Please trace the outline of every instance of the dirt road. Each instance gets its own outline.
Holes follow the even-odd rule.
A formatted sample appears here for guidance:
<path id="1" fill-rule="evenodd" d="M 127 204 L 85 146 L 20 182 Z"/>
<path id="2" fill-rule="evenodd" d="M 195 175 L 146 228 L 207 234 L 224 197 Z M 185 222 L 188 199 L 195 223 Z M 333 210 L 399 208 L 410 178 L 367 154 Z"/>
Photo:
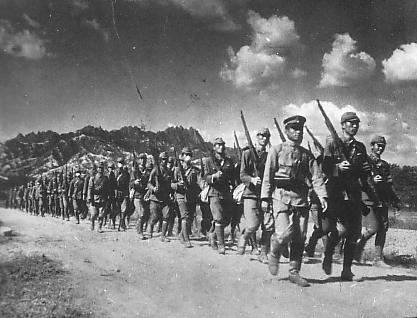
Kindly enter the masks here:
<path id="1" fill-rule="evenodd" d="M 101 234 L 90 232 L 88 222 L 78 225 L 57 219 L 36 217 L 14 210 L 0 209 L 0 220 L 19 234 L 0 246 L 0 258 L 6 259 L 19 252 L 26 254 L 39 253 L 63 262 L 76 286 L 88 296 L 98 316 L 105 317 L 272 317 L 417 317 L 417 272 L 406 268 L 380 269 L 369 266 L 354 266 L 354 272 L 365 277 L 363 282 L 339 282 L 341 264 L 335 264 L 332 276 L 328 277 L 322 272 L 320 257 L 305 259 L 301 274 L 309 280 L 311 287 L 301 288 L 292 284 L 286 279 L 288 264 L 284 258 L 278 277 L 271 277 L 266 266 L 253 259 L 252 255 L 238 256 L 231 250 L 226 250 L 226 256 L 218 255 L 207 246 L 207 242 L 193 241 L 193 249 L 184 249 L 177 240 L 164 244 L 157 239 L 140 241 L 132 229 L 124 233 L 108 230 Z"/>

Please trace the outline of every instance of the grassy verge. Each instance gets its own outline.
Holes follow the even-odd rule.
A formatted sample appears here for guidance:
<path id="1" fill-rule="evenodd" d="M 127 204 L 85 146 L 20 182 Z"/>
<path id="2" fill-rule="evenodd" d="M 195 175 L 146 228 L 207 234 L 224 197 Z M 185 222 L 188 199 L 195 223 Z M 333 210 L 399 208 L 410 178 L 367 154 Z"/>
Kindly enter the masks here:
<path id="1" fill-rule="evenodd" d="M 0 317 L 93 317 L 93 314 L 88 306 L 86 300 L 82 298 L 75 286 L 70 283 L 68 273 L 63 270 L 62 265 L 42 255 L 29 256 L 19 255 L 13 259 L 0 264 Z"/>

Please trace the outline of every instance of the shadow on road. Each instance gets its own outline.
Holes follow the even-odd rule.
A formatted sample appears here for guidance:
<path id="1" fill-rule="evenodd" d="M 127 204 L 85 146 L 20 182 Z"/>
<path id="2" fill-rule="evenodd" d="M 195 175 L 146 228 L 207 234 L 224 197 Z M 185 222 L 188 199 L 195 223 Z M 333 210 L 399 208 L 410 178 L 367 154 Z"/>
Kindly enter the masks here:
<path id="1" fill-rule="evenodd" d="M 383 280 L 389 282 L 410 281 L 417 281 L 417 276 L 401 275 L 387 275 L 385 276 L 364 276 L 360 282 L 369 281 L 376 281 Z M 313 279 L 307 278 L 308 282 L 314 284 L 325 284 L 330 283 L 341 282 L 340 277 L 338 276 L 333 276 L 323 279 Z"/>

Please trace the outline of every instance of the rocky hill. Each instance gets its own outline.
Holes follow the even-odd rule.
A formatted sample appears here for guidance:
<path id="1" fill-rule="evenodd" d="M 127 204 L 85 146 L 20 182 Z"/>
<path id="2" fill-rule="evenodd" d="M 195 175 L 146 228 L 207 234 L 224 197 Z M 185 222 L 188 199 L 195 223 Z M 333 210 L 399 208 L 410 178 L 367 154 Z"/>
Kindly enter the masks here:
<path id="1" fill-rule="evenodd" d="M 67 165 L 68 168 L 79 166 L 85 169 L 91 167 L 93 163 L 102 160 L 113 161 L 122 156 L 128 161 L 133 160 L 133 151 L 137 154 L 144 152 L 151 154 L 156 147 L 159 151 L 167 151 L 174 155 L 174 147 L 177 152 L 185 146 L 190 146 L 194 149 L 196 158 L 211 149 L 211 144 L 204 141 L 199 132 L 195 128 L 170 127 L 163 131 L 155 132 L 147 131 L 135 126 L 124 127 L 118 130 L 107 131 L 99 127 L 87 126 L 74 132 L 59 134 L 52 131 L 41 132 L 24 135 L 20 134 L 16 137 L 0 144 L 0 176 L 11 179 L 37 175 Z"/>

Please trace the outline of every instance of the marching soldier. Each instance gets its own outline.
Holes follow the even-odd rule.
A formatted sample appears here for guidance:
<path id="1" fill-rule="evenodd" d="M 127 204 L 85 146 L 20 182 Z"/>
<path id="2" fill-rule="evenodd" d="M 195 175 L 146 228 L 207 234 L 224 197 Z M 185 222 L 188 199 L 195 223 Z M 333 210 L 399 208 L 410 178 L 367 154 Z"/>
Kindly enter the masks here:
<path id="1" fill-rule="evenodd" d="M 62 177 L 59 186 L 59 191 L 58 189 L 59 195 L 60 205 L 62 217 L 63 221 L 66 218 L 68 222 L 70 220 L 69 215 L 69 201 L 68 196 L 69 184 L 68 177 L 66 171 L 62 171 L 61 174 Z"/>
<path id="2" fill-rule="evenodd" d="M 119 158 L 117 163 L 118 169 L 116 180 L 115 196 L 116 208 L 116 215 L 119 215 L 120 217 L 118 228 L 119 232 L 121 229 L 126 230 L 126 219 L 129 207 L 129 189 L 130 177 L 129 173 L 124 169 L 125 162 L 123 158 Z"/>
<path id="3" fill-rule="evenodd" d="M 155 166 L 150 174 L 147 188 L 151 191 L 150 200 L 150 211 L 151 215 L 150 232 L 150 238 L 152 238 L 155 224 L 162 218 L 162 227 L 161 242 L 170 242 L 170 240 L 166 237 L 171 210 L 171 200 L 170 196 L 172 176 L 172 170 L 168 169 L 167 162 L 168 164 L 168 155 L 166 151 L 159 154 L 160 164 Z"/>
<path id="4" fill-rule="evenodd" d="M 388 220 L 388 205 L 391 204 L 398 211 L 400 208 L 400 201 L 393 188 L 393 183 L 388 162 L 380 158 L 385 149 L 386 145 L 386 139 L 382 136 L 374 136 L 371 140 L 371 152 L 369 155 L 369 163 L 371 167 L 371 171 L 377 192 L 382 202 L 382 206 L 378 207 L 368 198 L 366 198 L 365 202 L 370 211 L 367 217 L 369 221 L 369 226 L 363 234 L 357 245 L 356 260 L 360 261 L 366 243 L 375 235 L 375 258 L 373 263 L 375 266 L 388 268 L 392 267 L 384 262 L 383 250 L 389 225 Z"/>
<path id="5" fill-rule="evenodd" d="M 50 212 L 52 216 L 58 217 L 59 211 L 59 207 L 58 186 L 58 180 L 57 176 L 55 172 L 53 172 L 53 176 L 49 182 L 47 190 L 49 211 Z"/>
<path id="6" fill-rule="evenodd" d="M 146 153 L 141 153 L 138 157 L 138 164 L 135 168 L 132 174 L 130 185 L 134 192 L 133 195 L 133 201 L 136 212 L 137 210 L 138 217 L 136 227 L 136 229 L 140 239 L 145 239 L 144 234 L 145 226 L 149 219 L 150 213 L 149 206 L 149 202 L 145 202 L 145 196 L 147 192 L 147 185 L 149 178 L 150 172 L 146 169 L 147 157 Z"/>
<path id="7" fill-rule="evenodd" d="M 83 195 L 84 181 L 81 177 L 81 172 L 78 168 L 75 173 L 75 177 L 71 180 L 71 182 L 69 186 L 68 196 L 71 201 L 72 199 L 72 203 L 75 215 L 76 220 L 76 224 L 80 224 L 80 215 L 82 211 L 84 204 L 83 199 Z"/>
<path id="8" fill-rule="evenodd" d="M 240 167 L 240 179 L 246 185 L 243 195 L 243 201 L 244 214 L 246 222 L 246 226 L 243 233 L 239 239 L 237 253 L 242 256 L 245 252 L 245 249 L 249 239 L 256 240 L 256 233 L 263 219 L 263 215 L 260 206 L 260 195 L 262 180 L 264 174 L 265 164 L 267 156 L 267 152 L 266 147 L 269 143 L 271 134 L 268 128 L 264 128 L 257 132 L 257 150 L 259 159 L 257 163 L 251 150 L 247 149 L 243 152 Z M 263 229 L 262 242 L 264 252 L 266 253 L 266 245 L 269 246 L 269 242 L 270 236 L 266 237 L 268 234 L 273 233 L 268 229 Z"/>
<path id="9" fill-rule="evenodd" d="M 98 167 L 97 174 L 89 179 L 88 192 L 87 197 L 87 201 L 90 205 L 91 219 L 91 231 L 93 231 L 95 226 L 95 220 L 98 218 L 99 225 L 98 232 L 102 234 L 102 227 L 104 220 L 104 216 L 106 208 L 109 191 L 109 182 L 107 176 L 104 175 L 104 164 L 105 163 L 101 162 Z"/>
<path id="10" fill-rule="evenodd" d="M 265 166 L 265 171 L 261 190 L 262 210 L 267 213 L 272 206 L 275 218 L 275 232 L 271 238 L 271 250 L 269 262 L 269 270 L 272 275 L 277 275 L 280 257 L 286 246 L 290 243 L 289 281 L 303 287 L 309 286 L 308 282 L 299 275 L 300 271 L 309 215 L 308 198 L 308 191 L 311 183 L 319 198 L 323 208 L 327 208 L 326 198 L 327 194 L 325 187 L 323 174 L 319 168 L 312 154 L 300 145 L 303 139 L 303 129 L 306 119 L 301 116 L 293 116 L 284 120 L 285 131 L 288 140 L 280 145 L 272 147 L 268 154 Z"/>
<path id="11" fill-rule="evenodd" d="M 107 214 L 109 222 L 108 226 L 109 230 L 111 228 L 115 229 L 116 219 L 116 210 L 117 212 L 115 196 L 117 184 L 115 173 L 115 165 L 116 164 L 112 163 L 108 166 L 109 171 L 108 175 L 109 181 L 109 195 L 107 207 Z"/>
<path id="12" fill-rule="evenodd" d="M 179 234 L 180 241 L 188 248 L 192 246 L 190 242 L 189 236 L 191 233 L 191 227 L 196 211 L 196 205 L 200 188 L 198 184 L 198 176 L 199 170 L 192 165 L 192 150 L 188 147 L 183 147 L 180 157 L 181 162 L 178 164 L 182 166 L 175 166 L 173 180 L 171 186 L 175 193 L 175 198 L 179 209 L 181 220 L 181 230 Z"/>
<path id="13" fill-rule="evenodd" d="M 214 154 L 203 162 L 204 166 L 204 180 L 211 186 L 208 193 L 210 209 L 212 213 L 214 221 L 214 226 L 210 231 L 209 237 L 210 243 L 213 249 L 218 249 L 218 254 L 225 254 L 224 231 L 225 227 L 230 223 L 230 218 L 233 212 L 233 200 L 231 190 L 235 185 L 234 170 L 234 165 L 230 157 L 226 156 L 225 149 L 225 143 L 222 138 L 216 138 L 213 143 Z"/>
<path id="14" fill-rule="evenodd" d="M 371 169 L 369 165 L 365 145 L 354 138 L 358 131 L 360 121 L 355 112 L 345 112 L 341 118 L 342 133 L 340 144 L 336 142 L 335 138 L 331 136 L 327 138 L 325 147 L 322 167 L 328 179 L 327 186 L 329 198 L 329 208 L 322 223 L 325 233 L 330 231 L 326 247 L 322 265 L 323 269 L 326 274 L 331 274 L 332 256 L 334 252 L 334 248 L 339 240 L 345 238 L 344 250 L 343 269 L 341 275 L 341 280 L 346 281 L 361 280 L 361 278 L 352 274 L 351 268 L 357 241 L 361 235 L 362 205 L 362 189 L 367 193 L 377 206 L 380 206 L 380 201 L 376 192 L 371 173 Z"/>

